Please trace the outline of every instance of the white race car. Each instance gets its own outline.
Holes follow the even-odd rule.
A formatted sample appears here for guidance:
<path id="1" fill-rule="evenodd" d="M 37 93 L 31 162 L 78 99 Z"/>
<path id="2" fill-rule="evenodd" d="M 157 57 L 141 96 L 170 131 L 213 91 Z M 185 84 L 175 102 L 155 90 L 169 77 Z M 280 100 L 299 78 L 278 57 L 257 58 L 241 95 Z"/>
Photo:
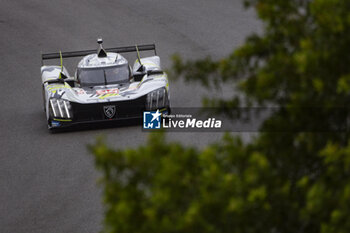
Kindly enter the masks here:
<path id="1" fill-rule="evenodd" d="M 49 130 L 50 129 L 60 128 L 76 124 L 90 122 L 98 122 L 137 118 L 141 118 L 144 111 L 154 111 L 158 110 L 164 113 L 170 113 L 169 90 L 169 85 L 167 76 L 165 72 L 161 70 L 160 59 L 156 54 L 156 49 L 154 44 L 103 49 L 102 39 L 98 39 L 99 49 L 95 50 L 42 54 L 42 63 L 41 71 L 44 105 Z M 83 57 L 78 64 L 74 77 L 70 76 L 63 64 L 63 58 L 68 58 L 70 57 Z M 127 61 L 120 53 L 137 52 L 137 59 L 132 68 Z M 44 65 L 43 61 L 49 59 L 61 59 L 61 66 Z M 140 58 L 139 51 L 145 51 L 153 49 L 155 56 Z"/>

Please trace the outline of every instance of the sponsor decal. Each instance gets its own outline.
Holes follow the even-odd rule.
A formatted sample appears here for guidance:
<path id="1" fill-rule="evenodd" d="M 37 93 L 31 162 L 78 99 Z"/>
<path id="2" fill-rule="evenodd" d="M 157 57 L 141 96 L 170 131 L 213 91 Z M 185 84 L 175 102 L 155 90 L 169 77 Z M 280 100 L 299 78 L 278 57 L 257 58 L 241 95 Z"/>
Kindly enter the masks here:
<path id="1" fill-rule="evenodd" d="M 61 125 L 61 123 L 57 121 L 51 121 L 51 126 L 54 127 L 60 127 Z"/>
<path id="2" fill-rule="evenodd" d="M 143 128 L 146 129 L 160 129 L 161 127 L 161 114 L 158 109 L 157 111 L 148 111 L 143 113 Z"/>
<path id="3" fill-rule="evenodd" d="M 76 94 L 80 95 L 84 95 L 86 92 L 82 89 L 75 89 L 74 92 L 75 90 Z"/>
<path id="4" fill-rule="evenodd" d="M 103 108 L 105 116 L 110 119 L 114 117 L 116 113 L 116 106 L 114 105 L 107 105 L 109 106 L 104 106 Z"/>
<path id="5" fill-rule="evenodd" d="M 98 95 L 113 94 L 119 94 L 119 89 L 115 88 L 113 89 L 97 90 L 96 89 L 96 94 Z"/>
<path id="6" fill-rule="evenodd" d="M 107 94 L 100 96 L 97 98 L 101 99 L 105 99 L 106 98 L 118 96 L 120 94 Z"/>
<path id="7" fill-rule="evenodd" d="M 98 99 L 103 99 L 111 97 L 119 96 L 119 90 L 118 88 L 114 88 L 114 89 L 96 90 L 96 93 L 95 93 L 90 96 L 91 98 L 96 97 L 100 98 Z"/>

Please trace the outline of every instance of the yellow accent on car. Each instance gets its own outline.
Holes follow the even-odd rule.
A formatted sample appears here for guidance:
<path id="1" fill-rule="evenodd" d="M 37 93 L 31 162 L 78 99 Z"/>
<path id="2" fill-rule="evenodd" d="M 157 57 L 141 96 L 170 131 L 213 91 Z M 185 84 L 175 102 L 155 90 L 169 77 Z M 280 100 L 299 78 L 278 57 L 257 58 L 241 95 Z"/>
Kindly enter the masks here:
<path id="1" fill-rule="evenodd" d="M 72 121 L 72 119 L 60 119 L 54 118 L 53 120 L 57 121 L 68 122 Z"/>
<path id="2" fill-rule="evenodd" d="M 112 93 L 110 94 L 106 94 L 97 98 L 102 99 L 103 99 L 116 96 L 119 96 L 119 93 Z"/>
<path id="3" fill-rule="evenodd" d="M 56 90 L 64 87 L 64 85 L 49 85 L 47 89 L 51 92 L 54 93 L 56 93 Z"/>
<path id="4" fill-rule="evenodd" d="M 63 52 L 59 51 L 60 57 L 61 71 L 62 73 L 63 71 L 63 62 L 62 53 Z"/>
<path id="5" fill-rule="evenodd" d="M 151 66 L 158 67 L 160 66 L 155 63 L 151 62 L 145 62 L 147 63 L 142 63 L 142 65 L 147 66 Z M 140 64 L 138 60 L 135 60 L 134 65 L 137 63 L 139 63 Z"/>

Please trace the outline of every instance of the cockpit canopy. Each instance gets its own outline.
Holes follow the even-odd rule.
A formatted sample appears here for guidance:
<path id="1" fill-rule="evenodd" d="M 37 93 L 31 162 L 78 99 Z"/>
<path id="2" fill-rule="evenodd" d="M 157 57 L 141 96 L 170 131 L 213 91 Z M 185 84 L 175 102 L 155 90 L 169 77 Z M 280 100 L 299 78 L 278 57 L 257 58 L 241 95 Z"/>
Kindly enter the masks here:
<path id="1" fill-rule="evenodd" d="M 129 82 L 131 74 L 130 75 L 130 70 L 128 64 L 123 64 L 121 65 L 111 66 L 91 68 L 78 68 L 77 71 L 77 75 L 78 83 L 79 81 L 81 87 L 86 87 L 104 85 L 119 84 Z"/>

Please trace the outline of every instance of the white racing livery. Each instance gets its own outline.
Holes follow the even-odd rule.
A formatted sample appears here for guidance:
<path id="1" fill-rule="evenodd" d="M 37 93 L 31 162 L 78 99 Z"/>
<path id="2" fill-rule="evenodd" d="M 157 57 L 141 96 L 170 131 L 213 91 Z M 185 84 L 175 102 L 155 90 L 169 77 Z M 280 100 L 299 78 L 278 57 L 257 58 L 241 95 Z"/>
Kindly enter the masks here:
<path id="1" fill-rule="evenodd" d="M 160 59 L 156 54 L 155 44 L 113 48 L 105 49 L 102 46 L 102 39 L 98 39 L 99 47 L 97 51 L 92 50 L 69 52 L 42 54 L 42 60 L 55 59 L 61 59 L 61 66 L 45 65 L 41 66 L 41 74 L 43 91 L 44 107 L 46 114 L 48 129 L 54 129 L 61 128 L 81 123 L 96 122 L 141 118 L 144 111 L 151 111 L 170 112 L 169 91 L 169 85 L 167 76 L 165 72 L 161 70 Z M 83 57 L 81 61 L 79 62 L 74 76 L 70 76 L 66 68 L 62 64 L 63 58 L 68 58 L 70 57 Z M 137 52 L 137 59 L 131 69 L 129 63 L 120 53 Z M 155 56 L 140 58 L 139 51 L 145 51 L 148 50 L 154 50 Z"/>

